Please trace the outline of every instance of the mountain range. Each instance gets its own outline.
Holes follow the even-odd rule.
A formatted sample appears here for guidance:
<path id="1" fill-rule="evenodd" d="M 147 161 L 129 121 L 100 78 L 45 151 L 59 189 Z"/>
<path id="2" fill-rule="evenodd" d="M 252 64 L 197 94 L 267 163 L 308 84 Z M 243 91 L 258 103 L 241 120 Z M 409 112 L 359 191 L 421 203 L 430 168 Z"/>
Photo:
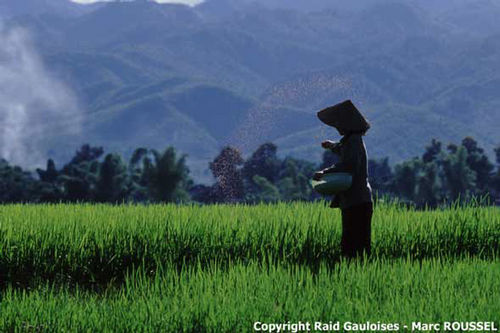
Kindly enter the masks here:
<path id="1" fill-rule="evenodd" d="M 62 0 L 3 0 L 0 10 L 4 28 L 21 27 L 27 31 L 45 66 L 75 93 L 82 112 L 75 120 L 80 122 L 82 130 L 76 134 L 48 130 L 38 139 L 44 156 L 63 162 L 83 143 L 104 146 L 106 151 L 117 151 L 129 156 L 133 149 L 142 146 L 164 149 L 169 144 L 188 155 L 188 163 L 196 182 L 213 182 L 207 166 L 225 144 L 235 145 L 247 156 L 260 144 L 270 140 L 277 144 L 281 156 L 289 155 L 318 162 L 322 153 L 320 142 L 325 139 L 338 139 L 336 132 L 320 123 L 315 114 L 322 108 L 350 98 L 365 114 L 373 126 L 365 138 L 370 158 L 389 157 L 392 164 L 419 154 L 433 137 L 446 142 L 457 142 L 466 136 L 473 136 L 489 153 L 500 144 L 500 22 L 500 3 L 491 0 L 415 1 L 364 0 L 356 1 L 208 0 L 194 7 L 145 1 L 115 2 L 81 5 Z"/>

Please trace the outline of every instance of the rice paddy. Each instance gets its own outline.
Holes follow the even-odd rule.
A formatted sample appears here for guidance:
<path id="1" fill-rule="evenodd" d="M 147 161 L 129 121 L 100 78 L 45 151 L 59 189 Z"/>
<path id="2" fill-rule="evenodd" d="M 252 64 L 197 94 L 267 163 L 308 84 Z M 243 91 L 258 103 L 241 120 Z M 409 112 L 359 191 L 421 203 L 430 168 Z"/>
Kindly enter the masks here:
<path id="1" fill-rule="evenodd" d="M 372 257 L 346 262 L 340 255 L 341 224 L 339 211 L 328 208 L 325 202 L 248 205 L 217 205 L 205 206 L 183 205 L 0 205 L 0 331 L 157 332 L 239 332 L 254 331 L 256 322 L 267 323 L 328 322 L 385 323 L 438 322 L 448 320 L 493 322 L 500 328 L 500 210 L 494 207 L 464 206 L 455 205 L 447 209 L 418 211 L 395 204 L 378 204 L 375 210 L 372 227 Z"/>

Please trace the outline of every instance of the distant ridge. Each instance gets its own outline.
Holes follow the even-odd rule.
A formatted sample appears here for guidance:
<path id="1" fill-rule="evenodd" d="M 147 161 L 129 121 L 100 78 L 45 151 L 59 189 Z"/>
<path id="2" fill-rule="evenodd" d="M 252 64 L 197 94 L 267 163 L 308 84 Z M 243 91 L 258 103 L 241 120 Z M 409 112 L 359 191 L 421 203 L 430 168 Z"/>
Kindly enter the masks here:
<path id="1" fill-rule="evenodd" d="M 371 158 L 389 156 L 392 164 L 419 154 L 434 136 L 445 142 L 457 141 L 468 135 L 474 136 L 491 156 L 493 147 L 500 143 L 497 126 L 500 122 L 500 65 L 500 22 L 494 18 L 500 16 L 500 6 L 490 1 L 451 1 L 448 8 L 433 1 L 303 1 L 284 1 L 210 0 L 195 7 L 147 2 L 107 3 L 84 6 L 61 0 L 0 1 L 0 11 L 10 17 L 4 21 L 6 26 L 23 26 L 30 30 L 41 56 L 48 67 L 75 91 L 84 109 L 84 136 L 60 137 L 55 130 L 43 138 L 46 155 L 64 161 L 84 142 L 127 154 L 140 145 L 159 149 L 171 144 L 189 155 L 188 162 L 197 181 L 211 182 L 208 164 L 226 143 L 236 145 L 247 155 L 259 144 L 271 140 L 278 144 L 279 154 L 288 154 L 318 162 L 323 151 L 318 143 L 325 138 L 336 139 L 336 133 L 318 122 L 314 114 L 321 107 L 350 97 L 365 111 L 373 126 L 366 138 Z"/>

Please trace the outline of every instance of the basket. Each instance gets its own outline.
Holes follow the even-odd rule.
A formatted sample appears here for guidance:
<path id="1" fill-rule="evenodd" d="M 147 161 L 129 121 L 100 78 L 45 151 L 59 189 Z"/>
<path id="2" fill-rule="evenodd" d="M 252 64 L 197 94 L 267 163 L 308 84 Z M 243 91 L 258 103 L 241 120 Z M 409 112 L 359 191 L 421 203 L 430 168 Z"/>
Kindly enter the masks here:
<path id="1" fill-rule="evenodd" d="M 312 186 L 315 191 L 323 195 L 333 195 L 348 190 L 352 185 L 352 175 L 348 173 L 342 172 L 338 172 L 334 173 L 330 173 L 324 174 L 320 181 L 312 180 L 311 183 Z"/>

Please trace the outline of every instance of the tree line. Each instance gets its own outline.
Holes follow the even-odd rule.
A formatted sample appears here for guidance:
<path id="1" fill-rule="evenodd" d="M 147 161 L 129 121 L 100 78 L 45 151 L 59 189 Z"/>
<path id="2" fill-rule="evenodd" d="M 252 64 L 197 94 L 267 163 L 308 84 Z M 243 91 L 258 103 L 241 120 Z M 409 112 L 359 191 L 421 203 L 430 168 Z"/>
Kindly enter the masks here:
<path id="1" fill-rule="evenodd" d="M 272 143 L 263 143 L 245 160 L 239 150 L 230 146 L 225 146 L 209 165 L 216 182 L 211 185 L 195 184 L 190 175 L 190 171 L 186 164 L 187 154 L 179 155 L 174 147 L 169 147 L 161 152 L 154 149 L 137 148 L 127 162 L 121 155 L 114 153 L 104 154 L 103 148 L 83 145 L 69 162 L 58 169 L 53 160 L 49 159 L 45 168 L 32 173 L 10 163 L 0 158 L 0 203 L 16 203 L 23 202 L 42 203 L 75 202 L 118 203 L 126 202 L 155 203 L 169 202 L 182 203 L 249 203 L 288 201 L 312 201 L 322 198 L 311 189 L 310 181 L 315 171 L 330 166 L 338 161 L 338 156 L 328 150 L 324 152 L 320 165 L 305 160 L 288 157 L 282 159 L 277 156 L 277 146 Z M 472 137 L 465 137 L 460 144 L 450 144 L 445 147 L 440 141 L 433 139 L 423 154 L 390 167 L 388 158 L 368 160 L 369 175 L 372 188 L 378 195 L 401 200 L 419 207 L 427 206 L 434 207 L 451 201 L 468 200 L 474 197 L 489 198 L 490 203 L 500 196 L 500 146 L 495 149 L 496 163 L 490 162 L 485 152 Z"/>

